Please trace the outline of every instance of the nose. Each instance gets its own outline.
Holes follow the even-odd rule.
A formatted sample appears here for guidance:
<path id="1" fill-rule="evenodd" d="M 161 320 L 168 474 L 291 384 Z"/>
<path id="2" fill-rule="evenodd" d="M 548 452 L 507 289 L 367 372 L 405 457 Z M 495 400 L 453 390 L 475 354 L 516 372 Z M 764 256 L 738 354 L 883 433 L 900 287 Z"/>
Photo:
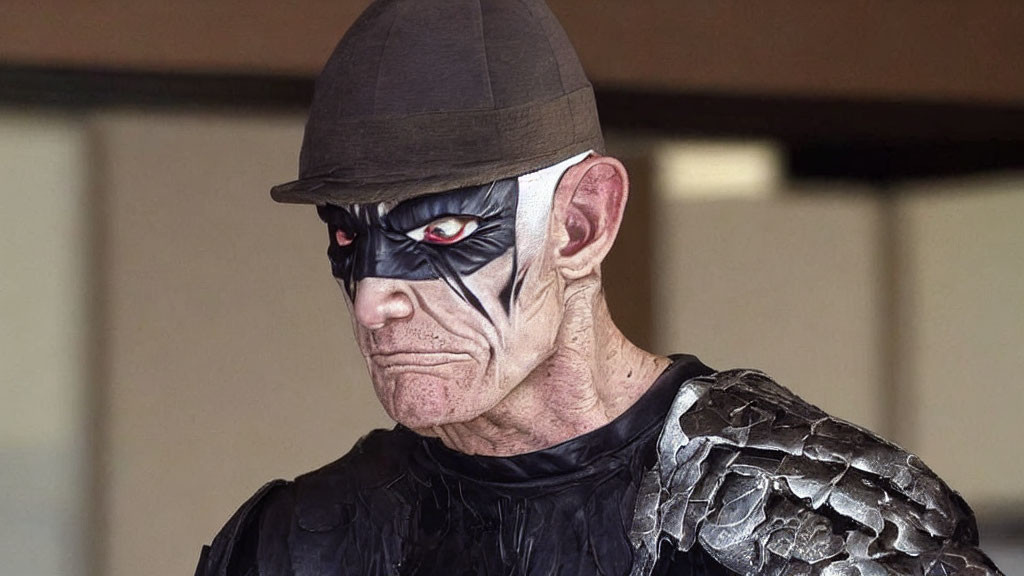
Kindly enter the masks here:
<path id="1" fill-rule="evenodd" d="M 359 324 L 369 329 L 376 329 L 382 327 L 392 320 L 410 317 L 414 312 L 412 296 L 402 281 L 393 279 L 370 277 L 358 281 L 355 292 L 354 310 L 355 318 Z"/>

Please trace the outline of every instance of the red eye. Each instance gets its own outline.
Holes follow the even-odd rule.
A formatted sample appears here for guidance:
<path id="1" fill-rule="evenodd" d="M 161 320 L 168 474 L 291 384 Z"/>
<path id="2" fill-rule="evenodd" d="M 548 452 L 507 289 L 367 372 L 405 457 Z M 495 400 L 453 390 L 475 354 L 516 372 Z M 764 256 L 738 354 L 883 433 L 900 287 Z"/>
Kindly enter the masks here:
<path id="1" fill-rule="evenodd" d="M 335 233 L 335 239 L 337 243 L 340 247 L 344 247 L 349 245 L 353 242 L 355 234 L 347 232 L 339 228 Z"/>
<path id="2" fill-rule="evenodd" d="M 478 221 L 475 217 L 451 216 L 436 220 L 421 228 L 408 232 L 409 236 L 418 241 L 438 245 L 447 245 L 454 244 L 471 235 L 478 227 Z"/>

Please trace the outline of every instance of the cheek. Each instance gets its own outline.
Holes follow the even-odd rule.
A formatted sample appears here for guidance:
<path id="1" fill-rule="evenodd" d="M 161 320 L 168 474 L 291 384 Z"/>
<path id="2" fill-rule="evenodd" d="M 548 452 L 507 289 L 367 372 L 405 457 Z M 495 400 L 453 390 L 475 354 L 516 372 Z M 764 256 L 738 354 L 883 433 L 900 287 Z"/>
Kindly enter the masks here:
<path id="1" fill-rule="evenodd" d="M 538 265 L 530 270 L 522 281 L 523 287 L 513 306 L 512 317 L 513 330 L 515 337 L 510 351 L 520 364 L 534 365 L 553 353 L 563 317 L 563 297 L 564 288 L 560 277 L 551 269 L 542 265 Z"/>
<path id="2" fill-rule="evenodd" d="M 461 278 L 481 304 L 486 316 L 464 300 L 442 280 L 418 281 L 407 284 L 416 301 L 414 315 L 371 331 L 355 324 L 358 341 L 369 367 L 376 393 L 389 415 L 406 426 L 417 428 L 472 419 L 492 408 L 535 367 L 557 332 L 558 310 L 551 306 L 551 290 L 537 288 L 536 272 L 526 276 L 531 286 L 525 286 L 518 303 L 512 302 L 506 311 L 506 297 L 511 300 L 515 259 L 511 250 L 474 273 Z M 466 353 L 471 358 L 430 369 L 412 369 L 408 366 L 390 367 L 372 359 L 373 351 L 405 349 Z"/>
<path id="3" fill-rule="evenodd" d="M 355 322 L 354 327 L 359 345 L 367 364 L 376 394 L 387 412 L 393 419 L 409 427 L 420 428 L 472 419 L 489 409 L 500 397 L 499 387 L 495 386 L 493 353 L 496 334 L 494 326 L 455 293 L 443 280 L 410 282 L 406 285 L 415 302 L 413 316 L 390 322 L 383 327 L 370 330 Z"/>
<path id="4" fill-rule="evenodd" d="M 555 351 L 555 345 L 563 316 L 562 299 L 563 288 L 560 278 L 546 259 L 540 258 L 526 269 L 520 280 L 518 291 L 507 291 L 511 299 L 506 312 L 500 301 L 504 285 L 502 281 L 512 275 L 512 261 L 510 257 L 506 262 L 494 267 L 487 286 L 488 292 L 493 302 L 491 309 L 501 311 L 493 314 L 494 376 L 495 386 L 500 393 L 507 393 L 526 377 Z"/>

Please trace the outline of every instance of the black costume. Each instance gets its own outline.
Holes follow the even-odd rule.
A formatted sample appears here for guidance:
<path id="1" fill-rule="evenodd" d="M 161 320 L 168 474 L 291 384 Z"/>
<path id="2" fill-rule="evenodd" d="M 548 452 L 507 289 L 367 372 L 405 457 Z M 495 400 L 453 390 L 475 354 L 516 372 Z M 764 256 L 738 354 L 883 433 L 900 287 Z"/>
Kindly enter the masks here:
<path id="1" fill-rule="evenodd" d="M 196 576 L 476 575 L 537 575 L 922 574 L 999 574 L 989 560 L 976 549 L 977 533 L 969 507 L 914 457 L 852 425 L 830 418 L 755 371 L 715 373 L 691 356 L 679 356 L 637 403 L 609 425 L 546 450 L 506 458 L 466 456 L 401 427 L 369 434 L 342 459 L 293 481 L 268 483 L 237 512 L 201 557 Z"/>
<path id="2" fill-rule="evenodd" d="M 827 416 L 756 371 L 714 373 L 691 356 L 680 356 L 636 404 L 609 425 L 549 449 L 509 458 L 468 457 L 401 427 L 368 435 L 343 459 L 293 481 L 269 483 L 239 510 L 200 558 L 199 576 L 484 575 L 773 575 L 998 574 L 977 546 L 975 522 L 965 503 L 913 456 L 857 427 Z M 462 279 L 509 251 L 515 262 L 500 302 L 517 299 L 516 179 L 581 155 L 604 150 L 593 90 L 564 31 L 543 0 L 375 0 L 342 38 L 317 82 L 300 156 L 299 180 L 273 187 L 275 200 L 316 205 L 331 234 L 332 269 L 353 299 L 362 277 L 445 281 L 474 312 L 492 318 Z M 437 217 L 471 218 L 477 232 L 460 242 L 425 243 L 414 232 Z"/>
<path id="3" fill-rule="evenodd" d="M 540 574 L 621 575 L 630 571 L 633 554 L 628 536 L 638 487 L 644 474 L 654 463 L 656 441 L 666 413 L 682 381 L 712 372 L 693 357 L 679 357 L 636 404 L 609 425 L 546 450 L 509 458 L 475 457 L 454 452 L 435 439 L 421 437 L 403 427 L 370 433 L 345 457 L 292 483 L 277 482 L 264 487 L 227 525 L 200 566 L 197 575 L 245 575 L 249 565 L 259 565 L 258 574 L 308 576 L 417 574 L 421 575 Z M 684 555 L 686 563 L 698 565 L 677 574 L 709 573 L 699 565 L 707 560 L 702 554 Z"/>

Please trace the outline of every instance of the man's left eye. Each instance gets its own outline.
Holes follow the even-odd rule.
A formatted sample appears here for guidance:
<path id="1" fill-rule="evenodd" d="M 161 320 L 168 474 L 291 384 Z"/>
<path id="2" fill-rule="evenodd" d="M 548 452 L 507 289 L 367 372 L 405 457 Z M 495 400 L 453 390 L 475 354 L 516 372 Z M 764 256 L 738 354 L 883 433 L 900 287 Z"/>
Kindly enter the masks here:
<path id="1" fill-rule="evenodd" d="M 477 218 L 468 216 L 447 216 L 433 221 L 422 227 L 407 232 L 407 236 L 416 241 L 430 244 L 443 245 L 455 244 L 469 236 L 480 226 Z"/>

